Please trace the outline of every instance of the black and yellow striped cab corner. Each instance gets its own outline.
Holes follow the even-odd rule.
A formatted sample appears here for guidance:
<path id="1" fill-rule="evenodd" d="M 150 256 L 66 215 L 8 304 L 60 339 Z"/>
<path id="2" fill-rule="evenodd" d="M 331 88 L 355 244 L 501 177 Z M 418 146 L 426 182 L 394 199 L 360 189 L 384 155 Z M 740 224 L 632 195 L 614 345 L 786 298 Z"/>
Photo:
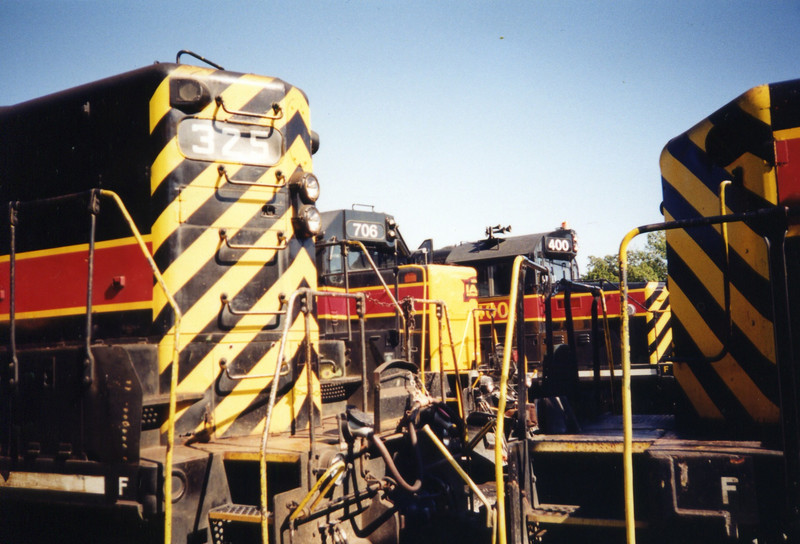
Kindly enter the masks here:
<path id="1" fill-rule="evenodd" d="M 687 410 L 702 422 L 724 422 L 741 430 L 778 424 L 780 400 L 779 351 L 785 318 L 773 300 L 788 301 L 789 308 L 800 304 L 796 292 L 786 292 L 785 283 L 774 281 L 777 270 L 785 267 L 790 286 L 798 280 L 797 227 L 791 220 L 770 219 L 766 221 L 746 220 L 667 231 L 667 244 L 670 299 L 673 315 L 675 374 L 687 401 Z M 660 156 L 665 220 L 689 220 L 800 205 L 800 80 L 756 86 L 669 142 Z"/>

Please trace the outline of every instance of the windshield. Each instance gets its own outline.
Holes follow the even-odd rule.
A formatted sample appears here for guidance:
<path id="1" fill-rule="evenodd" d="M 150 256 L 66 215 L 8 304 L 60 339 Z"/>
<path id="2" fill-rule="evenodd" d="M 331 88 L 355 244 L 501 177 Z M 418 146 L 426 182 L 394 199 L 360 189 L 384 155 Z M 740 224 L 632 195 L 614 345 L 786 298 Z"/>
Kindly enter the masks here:
<path id="1" fill-rule="evenodd" d="M 342 247 L 341 245 L 334 245 L 327 248 L 323 266 L 324 275 L 339 275 L 344 273 L 345 269 Z M 349 246 L 347 249 L 347 268 L 348 272 L 355 272 L 369 270 L 373 270 L 367 257 L 363 251 L 358 247 Z M 378 270 L 391 269 L 395 266 L 395 261 L 394 254 L 378 248 L 366 246 L 369 254 Z"/>

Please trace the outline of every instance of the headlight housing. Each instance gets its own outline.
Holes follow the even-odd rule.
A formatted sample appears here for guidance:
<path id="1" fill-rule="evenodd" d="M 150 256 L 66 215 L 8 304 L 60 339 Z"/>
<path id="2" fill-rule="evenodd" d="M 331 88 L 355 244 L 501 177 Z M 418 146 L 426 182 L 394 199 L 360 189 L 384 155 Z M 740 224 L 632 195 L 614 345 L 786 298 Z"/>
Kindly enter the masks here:
<path id="1" fill-rule="evenodd" d="M 317 177 L 312 173 L 301 172 L 290 180 L 290 185 L 298 194 L 303 202 L 307 204 L 312 204 L 316 202 L 320 194 L 320 186 Z"/>
<path id="2" fill-rule="evenodd" d="M 298 234 L 304 237 L 310 237 L 318 235 L 321 232 L 322 222 L 321 214 L 314 205 L 304 205 L 299 208 L 296 220 Z"/>
<path id="3" fill-rule="evenodd" d="M 397 235 L 397 224 L 395 220 L 392 216 L 387 216 L 386 221 L 386 239 L 390 242 L 396 239 Z"/>

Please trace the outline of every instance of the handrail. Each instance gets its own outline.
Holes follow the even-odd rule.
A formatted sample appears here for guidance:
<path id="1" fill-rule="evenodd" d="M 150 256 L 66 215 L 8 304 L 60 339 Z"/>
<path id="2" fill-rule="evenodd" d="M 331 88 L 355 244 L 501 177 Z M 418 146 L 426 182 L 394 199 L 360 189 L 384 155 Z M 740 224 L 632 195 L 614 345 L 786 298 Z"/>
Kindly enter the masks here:
<path id="1" fill-rule="evenodd" d="M 400 305 L 384 280 L 378 268 L 367 249 L 361 241 L 355 240 L 342 240 L 341 243 L 358 246 L 361 249 L 372 269 L 376 274 L 385 292 L 389 297 L 391 302 L 401 318 L 403 325 L 403 329 L 405 332 L 406 321 L 404 313 Z M 410 358 L 410 349 L 407 346 L 406 351 L 406 356 Z M 406 341 L 408 344 L 409 340 L 407 337 Z"/>
<path id="2" fill-rule="evenodd" d="M 430 428 L 430 426 L 426 424 L 422 429 L 445 458 L 471 490 L 481 501 L 486 506 L 487 516 L 487 524 L 496 525 L 496 512 L 492 508 L 486 496 L 482 493 L 480 489 L 463 469 L 441 441 Z M 492 544 L 495 544 L 497 536 L 496 531 L 493 531 L 493 535 Z"/>
<path id="3" fill-rule="evenodd" d="M 173 360 L 171 366 L 167 440 L 164 468 L 164 513 L 165 517 L 164 534 L 164 544 L 171 544 L 172 526 L 172 473 L 175 432 L 175 420 L 177 397 L 180 328 L 182 316 L 180 309 L 169 289 L 133 219 L 117 192 L 101 189 L 92 189 L 87 192 L 64 195 L 37 200 L 37 204 L 46 203 L 59 203 L 88 193 L 90 200 L 90 211 L 94 217 L 99 212 L 97 196 L 107 197 L 114 201 L 130 230 L 174 313 L 174 333 Z M 15 362 L 14 313 L 14 278 L 12 265 L 11 278 L 11 332 L 12 366 Z M 87 297 L 87 311 L 91 320 L 91 275 L 94 247 L 94 232 L 91 234 L 89 263 L 90 269 L 89 278 L 90 286 Z M 10 262 L 13 262 L 14 254 L 13 239 L 13 229 L 16 224 L 16 213 L 22 203 L 13 201 L 10 205 L 10 221 L 12 229 L 12 242 Z M 87 341 L 86 346 L 88 360 L 92 358 L 88 337 L 91 321 L 87 321 Z"/>
<path id="4" fill-rule="evenodd" d="M 498 542 L 506 543 L 505 496 L 505 489 L 503 477 L 503 464 L 502 445 L 505 437 L 504 432 L 504 414 L 506 409 L 508 380 L 510 362 L 516 318 L 517 302 L 520 289 L 519 285 L 520 271 L 523 266 L 536 270 L 549 275 L 549 270 L 520 255 L 515 258 L 512 266 L 511 291 L 509 299 L 509 312 L 506 327 L 498 405 L 497 412 L 497 422 L 495 428 L 495 475 L 497 494 L 497 534 Z M 524 375 L 518 378 L 524 380 Z"/>
<path id="5" fill-rule="evenodd" d="M 459 361 L 464 353 L 467 348 L 468 342 L 468 336 L 470 328 L 474 319 L 474 312 L 470 311 L 467 315 L 465 322 L 464 330 L 461 338 L 458 356 Z M 474 349 L 477 343 L 473 342 L 473 346 L 472 361 L 476 361 L 476 368 L 478 358 L 477 353 Z M 466 370 L 472 367 L 471 362 Z M 467 362 L 470 363 L 469 359 Z"/>
<path id="6" fill-rule="evenodd" d="M 220 297 L 222 305 L 227 308 L 232 315 L 239 316 L 255 315 L 262 316 L 281 316 L 287 313 L 283 310 L 265 310 L 261 311 L 251 310 L 241 310 L 235 309 L 231 306 L 231 302 L 227 294 L 228 293 L 222 293 Z M 281 305 L 282 307 L 284 301 L 280 300 Z"/>
<path id="7" fill-rule="evenodd" d="M 558 284 L 567 286 L 566 296 L 570 288 L 577 288 L 583 290 L 592 294 L 594 302 L 599 299 L 599 304 L 603 317 L 603 327 L 604 341 L 609 377 L 610 395 L 611 405 L 615 406 L 614 396 L 615 382 L 615 374 L 612 345 L 606 299 L 606 293 L 603 289 L 603 285 L 607 280 L 601 280 L 598 286 L 562 279 Z M 595 371 L 594 377 L 595 379 L 595 386 L 597 387 L 599 376 Z M 621 305 L 621 312 L 625 310 L 625 306 Z M 633 303 L 639 303 L 634 299 L 630 299 Z M 565 296 L 565 307 L 567 306 Z M 595 315 L 593 319 L 599 317 Z"/>
<path id="8" fill-rule="evenodd" d="M 318 503 L 328 492 L 337 479 L 346 468 L 346 463 L 340 459 L 334 463 L 327 469 L 297 506 L 293 510 L 289 517 L 289 521 L 293 522 L 300 517 L 306 505 L 314 496 L 324 484 L 323 490 L 319 493 L 318 497 L 310 507 L 312 511 Z"/>
<path id="9" fill-rule="evenodd" d="M 727 224 L 728 223 L 724 222 L 720 224 L 722 237 L 724 258 L 723 279 L 723 286 L 724 308 L 726 321 L 725 336 L 721 342 L 721 347 L 719 352 L 709 357 L 694 358 L 679 357 L 674 354 L 665 361 L 671 363 L 687 363 L 691 364 L 706 363 L 713 363 L 722 360 L 728 353 L 728 347 L 733 334 L 733 318 L 731 312 L 730 265 L 730 254 Z M 726 180 L 719 183 L 719 194 L 720 216 L 726 216 L 726 187 L 731 185 L 731 181 Z"/>
<path id="10" fill-rule="evenodd" d="M 18 203 L 10 201 L 9 206 L 10 243 L 9 260 L 9 321 L 9 330 L 11 355 L 9 364 L 11 376 L 9 383 L 13 388 L 15 394 L 19 388 L 19 363 L 17 354 L 16 339 L 16 232 L 16 228 L 18 221 Z"/>
<path id="11" fill-rule="evenodd" d="M 187 54 L 201 61 L 206 63 L 215 68 L 219 70 L 225 71 L 223 67 L 189 50 L 181 50 L 177 53 L 176 60 L 176 64 L 181 64 L 180 59 L 183 54 Z"/>
<path id="12" fill-rule="evenodd" d="M 671 230 L 753 220 L 762 220 L 776 217 L 793 217 L 800 216 L 800 208 L 791 208 L 778 206 L 731 214 L 670 221 L 640 226 L 628 232 L 621 242 L 619 256 L 620 280 L 620 301 L 623 308 L 628 295 L 627 274 L 628 270 L 627 247 L 633 238 L 641 234 L 663 230 Z M 635 544 L 632 457 L 632 423 L 630 377 L 631 370 L 629 317 L 627 312 L 621 310 L 621 344 L 623 379 L 622 395 L 623 407 L 623 466 L 626 515 L 626 532 L 628 544 Z M 711 361 L 705 358 L 706 363 Z"/>
<path id="13" fill-rule="evenodd" d="M 619 253 L 621 338 L 622 364 L 622 412 L 623 434 L 623 470 L 626 534 L 626 540 L 628 544 L 635 544 L 635 524 L 632 455 L 632 427 L 630 342 L 629 317 L 625 310 L 628 292 L 627 279 L 627 247 L 632 239 L 642 232 L 637 228 L 629 232 L 621 241 Z"/>
<path id="14" fill-rule="evenodd" d="M 441 326 L 443 317 L 447 327 L 448 337 L 450 341 L 451 355 L 453 359 L 454 371 L 456 379 L 456 396 L 459 409 L 459 414 L 462 420 L 465 416 L 463 401 L 460 384 L 461 383 L 458 360 L 455 349 L 447 304 L 442 300 L 436 300 L 412 298 L 411 300 L 413 308 L 413 303 L 418 303 L 426 305 L 437 305 L 437 318 L 440 325 L 439 336 L 439 360 L 440 386 L 443 403 L 446 399 L 444 389 L 444 362 L 442 354 L 442 336 Z M 424 373 L 422 375 L 424 380 Z"/>
<path id="15" fill-rule="evenodd" d="M 175 432 L 175 421 L 177 398 L 179 350 L 180 327 L 182 316 L 179 306 L 170 292 L 163 277 L 160 272 L 136 225 L 119 196 L 113 191 L 99 189 L 99 194 L 112 199 L 117 205 L 128 225 L 142 253 L 147 260 L 156 279 L 175 314 L 173 360 L 171 366 L 167 442 L 164 472 L 164 503 L 165 523 L 164 540 L 165 544 L 171 544 L 172 526 L 172 473 Z"/>
<path id="16" fill-rule="evenodd" d="M 442 302 L 442 307 L 444 314 L 444 318 L 448 333 L 448 338 L 450 341 L 451 355 L 453 359 L 454 370 L 456 385 L 456 396 L 459 409 L 459 414 L 462 419 L 466 419 L 464 404 L 461 387 L 461 377 L 459 369 L 459 359 L 455 351 L 455 347 L 454 342 L 451 323 L 449 316 L 449 311 L 446 303 Z M 441 350 L 440 351 L 440 362 L 442 369 L 444 365 Z M 461 347 L 462 349 L 466 339 L 464 336 L 461 342 Z M 471 312 L 467 317 L 471 316 Z"/>
<path id="17" fill-rule="evenodd" d="M 600 298 L 601 302 L 601 307 L 603 315 L 603 323 L 604 341 L 606 352 L 607 363 L 609 370 L 610 402 L 612 407 L 616 406 L 614 398 L 615 380 L 615 374 L 612 344 L 606 299 L 601 285 L 600 290 L 602 294 Z"/>
<path id="18" fill-rule="evenodd" d="M 402 322 L 402 326 L 404 333 L 406 330 L 406 318 L 403 310 L 393 293 L 384 280 L 378 268 L 366 247 L 361 241 L 355 240 L 336 240 L 317 245 L 317 247 L 340 246 L 353 245 L 360 248 L 367 260 L 372 270 L 378 278 L 382 286 L 384 291 L 388 296 Z M 410 360 L 410 339 L 407 334 L 405 345 L 403 349 L 405 356 Z M 349 293 L 349 286 L 345 288 Z M 349 316 L 349 305 L 348 307 L 348 318 Z M 349 318 L 348 320 L 348 330 L 349 328 Z M 347 261 L 345 258 L 345 265 Z"/>
<path id="19" fill-rule="evenodd" d="M 478 307 L 473 309 L 471 313 L 476 314 L 479 312 L 488 313 L 491 321 L 491 336 L 492 340 L 496 340 L 496 336 L 494 316 L 497 311 L 495 307 Z M 473 350 L 476 363 L 477 361 L 477 354 L 480 350 L 480 324 L 477 317 L 473 316 L 473 332 L 474 336 L 473 341 Z M 491 342 L 489 353 L 493 353 L 496 342 Z"/>
<path id="20" fill-rule="evenodd" d="M 271 420 L 277 396 L 278 383 L 286 346 L 292 320 L 292 311 L 297 300 L 301 297 L 309 297 L 353 298 L 357 300 L 357 306 L 363 310 L 365 298 L 364 293 L 343 293 L 314 291 L 308 288 L 300 288 L 292 293 L 286 303 L 287 318 L 284 323 L 275 369 L 270 386 L 270 391 L 259 454 L 261 499 L 261 526 L 262 544 L 269 544 L 267 472 L 266 467 L 266 456 Z M 366 365 L 366 353 L 362 344 L 362 382 L 364 407 L 366 407 L 366 390 L 367 386 Z M 306 367 L 309 383 L 307 395 L 310 400 L 313 393 L 311 386 L 312 380 L 310 375 L 312 371 L 310 357 L 306 356 Z M 314 421 L 312 400 L 309 407 L 309 416 L 310 439 L 313 440 L 313 429 Z M 309 319 L 305 319 L 305 335 L 308 339 L 309 331 Z M 364 341 L 364 320 L 361 318 L 362 342 Z"/>

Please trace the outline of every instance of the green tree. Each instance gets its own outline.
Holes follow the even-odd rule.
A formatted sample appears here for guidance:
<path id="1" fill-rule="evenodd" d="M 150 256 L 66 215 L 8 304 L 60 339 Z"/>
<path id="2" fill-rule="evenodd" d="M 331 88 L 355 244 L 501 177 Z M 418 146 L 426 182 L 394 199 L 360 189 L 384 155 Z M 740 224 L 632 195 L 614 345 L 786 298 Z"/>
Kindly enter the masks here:
<path id="1" fill-rule="evenodd" d="M 666 250 L 666 243 L 664 231 L 648 233 L 645 248 L 640 250 L 632 250 L 628 252 L 628 281 L 666 281 L 667 273 Z M 615 283 L 619 281 L 618 254 L 613 254 L 602 257 L 590 256 L 587 272 L 583 276 L 583 280 L 599 280 L 604 279 Z"/>

